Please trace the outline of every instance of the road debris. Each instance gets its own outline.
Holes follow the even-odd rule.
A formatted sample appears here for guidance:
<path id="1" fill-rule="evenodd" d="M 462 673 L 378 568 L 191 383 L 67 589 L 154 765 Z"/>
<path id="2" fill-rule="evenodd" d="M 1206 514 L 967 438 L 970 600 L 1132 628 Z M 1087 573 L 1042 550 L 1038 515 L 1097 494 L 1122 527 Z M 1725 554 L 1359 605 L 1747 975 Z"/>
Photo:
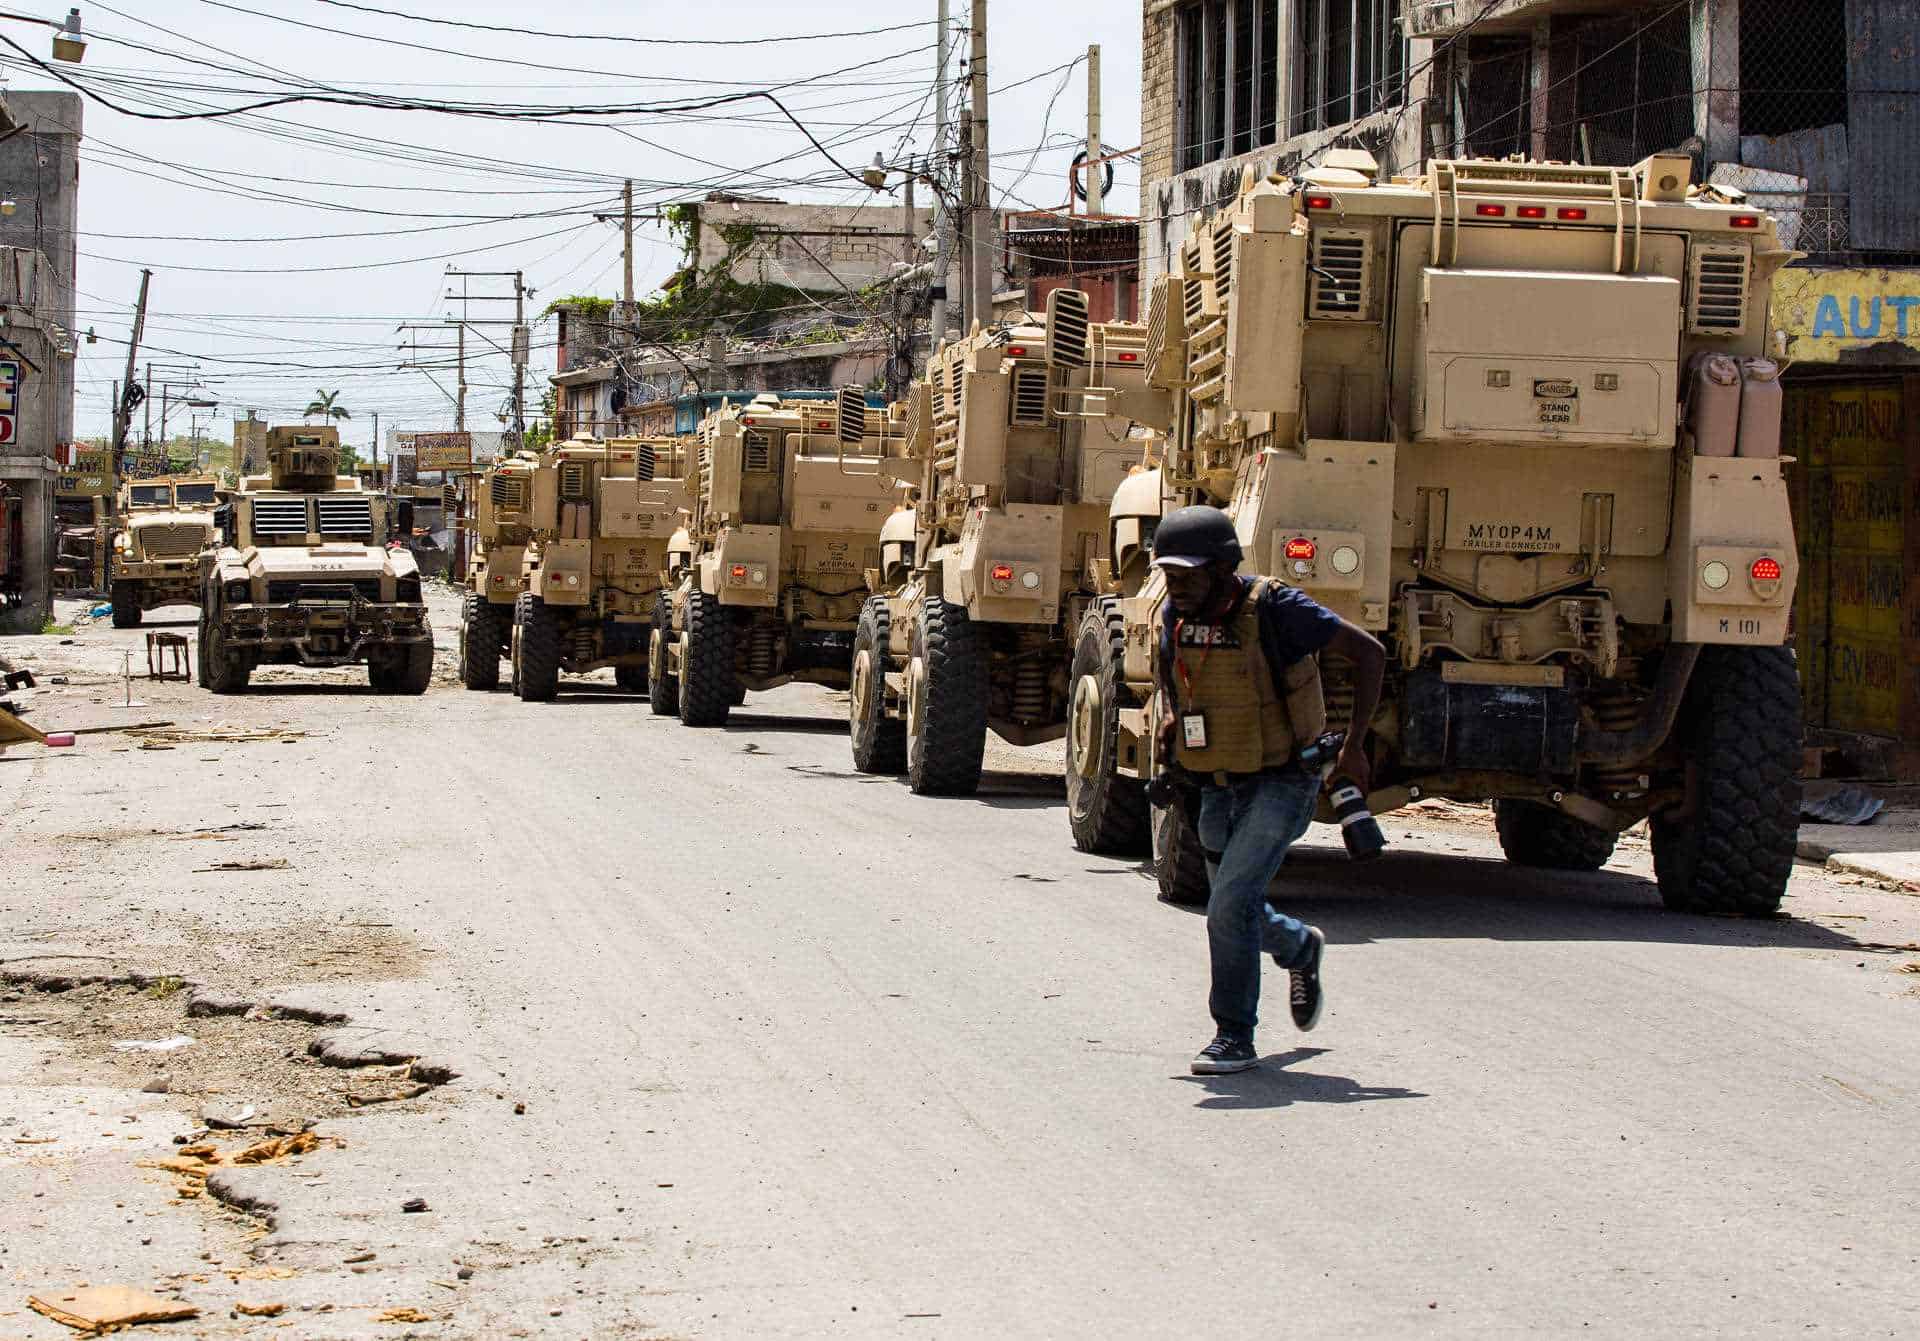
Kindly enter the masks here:
<path id="1" fill-rule="evenodd" d="M 276 1317 L 285 1312 L 287 1305 L 283 1303 L 254 1303 L 238 1302 L 233 1306 L 235 1312 L 244 1316 L 263 1317 Z"/>
<path id="2" fill-rule="evenodd" d="M 279 870 L 288 868 L 289 862 L 284 858 L 261 858 L 219 862 L 204 868 L 195 868 L 193 873 Z"/>
<path id="3" fill-rule="evenodd" d="M 349 1107 L 356 1108 L 402 1101 L 418 1097 L 431 1091 L 432 1086 L 425 1084 L 418 1084 L 397 1092 L 385 1094 L 363 1094 L 350 1092 L 346 1094 L 345 1100 Z"/>
<path id="4" fill-rule="evenodd" d="M 159 1040 L 131 1040 L 116 1042 L 111 1045 L 114 1050 L 120 1052 L 136 1052 L 159 1053 L 170 1052 L 195 1044 L 195 1039 L 182 1034 Z"/>
<path id="5" fill-rule="evenodd" d="M 430 1209 L 428 1202 L 423 1198 L 416 1197 L 403 1202 L 401 1208 L 404 1213 L 424 1213 Z"/>
<path id="6" fill-rule="evenodd" d="M 376 1321 L 398 1323 L 425 1323 L 435 1321 L 433 1316 L 416 1308 L 410 1307 L 391 1308 L 379 1315 Z"/>
<path id="7" fill-rule="evenodd" d="M 183 1302 L 164 1299 L 126 1286 L 84 1286 L 73 1291 L 30 1296 L 27 1302 L 31 1309 L 55 1321 L 84 1332 L 97 1335 L 144 1323 L 186 1320 L 199 1316 L 199 1308 Z"/>

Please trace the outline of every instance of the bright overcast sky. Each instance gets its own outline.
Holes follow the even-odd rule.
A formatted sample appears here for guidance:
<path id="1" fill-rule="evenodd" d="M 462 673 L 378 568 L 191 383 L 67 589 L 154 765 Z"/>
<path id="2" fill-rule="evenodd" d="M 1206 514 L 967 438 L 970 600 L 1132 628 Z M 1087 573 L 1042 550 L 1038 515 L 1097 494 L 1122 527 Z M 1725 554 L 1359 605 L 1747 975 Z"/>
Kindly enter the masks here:
<path id="1" fill-rule="evenodd" d="M 617 208 L 621 178 L 635 178 L 637 211 L 719 188 L 850 205 L 870 198 L 763 100 L 689 114 L 584 117 L 562 124 L 301 103 L 222 120 L 140 120 L 88 98 L 81 155 L 78 324 L 101 337 L 80 350 L 77 432 L 105 434 L 142 263 L 154 269 L 143 362 L 196 363 L 219 405 L 214 432 L 251 406 L 276 421 L 296 418 L 316 388 L 341 389 L 349 441 L 366 443 L 374 410 L 387 428 L 450 426 L 451 402 L 419 371 L 399 371 L 397 323 L 450 315 L 446 269 L 526 271 L 536 313 L 551 297 L 582 292 L 618 296 L 618 229 L 592 217 Z M 593 0 L 543 6 L 482 0 L 120 0 L 116 7 L 81 1 L 89 44 L 79 77 L 109 101 L 151 112 L 229 107 L 299 85 L 406 98 L 571 105 L 692 101 L 770 87 L 844 166 L 931 146 L 934 4 L 633 3 Z M 1038 6 L 995 5 L 989 55 L 996 198 L 1053 207 L 1066 199 L 1065 170 L 1085 129 L 1085 64 L 1088 43 L 1102 44 L 1104 139 L 1115 149 L 1138 144 L 1139 6 L 1057 0 Z M 425 19 L 595 36 L 732 40 L 913 25 L 895 32 L 747 46 L 683 46 L 489 32 Z M 511 377 L 504 356 L 470 362 L 469 427 L 493 427 Z M 658 224 L 636 230 L 636 288 L 644 297 L 673 271 L 676 251 Z M 0 46 L 9 89 L 56 87 L 52 77 Z M 535 329 L 529 408 L 552 369 L 552 322 Z M 45 60 L 47 29 L 0 20 L 0 32 Z M 1133 209 L 1138 169 L 1122 163 L 1110 210 Z M 67 0 L 15 2 L 8 9 L 59 18 Z M 473 315 L 507 315 L 510 304 L 487 303 Z"/>

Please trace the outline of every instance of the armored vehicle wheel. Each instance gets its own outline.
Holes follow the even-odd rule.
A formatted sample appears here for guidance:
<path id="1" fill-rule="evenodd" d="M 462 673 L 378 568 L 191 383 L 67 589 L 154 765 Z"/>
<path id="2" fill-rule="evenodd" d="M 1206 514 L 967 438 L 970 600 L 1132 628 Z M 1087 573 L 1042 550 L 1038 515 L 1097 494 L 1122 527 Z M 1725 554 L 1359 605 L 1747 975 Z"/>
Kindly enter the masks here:
<path id="1" fill-rule="evenodd" d="M 685 605 L 685 640 L 678 708 L 682 724 L 692 727 L 724 726 L 733 705 L 737 684 L 734 667 L 734 640 L 730 612 L 721 605 L 718 598 L 696 590 L 688 595 Z"/>
<path id="2" fill-rule="evenodd" d="M 1615 850 L 1616 834 L 1585 823 L 1548 806 L 1523 800 L 1499 799 L 1493 802 L 1497 833 L 1506 858 L 1516 864 L 1555 870 L 1594 871 L 1602 867 Z"/>
<path id="3" fill-rule="evenodd" d="M 553 611 L 539 598 L 529 593 L 522 593 L 516 598 L 515 611 L 516 636 L 515 693 L 524 701 L 551 701 L 557 694 L 561 656 L 561 638 L 558 620 Z"/>
<path id="4" fill-rule="evenodd" d="M 141 625 L 143 616 L 136 587 L 131 581 L 116 580 L 111 583 L 110 596 L 112 611 L 112 626 L 117 629 L 133 628 Z"/>
<path id="5" fill-rule="evenodd" d="M 431 682 L 433 659 L 433 647 L 430 641 L 375 649 L 370 656 L 368 664 L 369 680 L 372 687 L 381 692 L 414 695 L 424 694 Z"/>
<path id="6" fill-rule="evenodd" d="M 1770 916 L 1778 911 L 1796 854 L 1801 784 L 1794 774 L 1802 748 L 1802 709 L 1796 665 L 1788 648 L 1704 648 L 1694 672 L 1680 715 L 1681 742 L 1687 763 L 1687 799 L 1677 814 L 1655 815 L 1650 828 L 1656 876 L 1664 903 L 1673 911 L 1721 915 Z"/>
<path id="7" fill-rule="evenodd" d="M 461 683 L 470 690 L 490 690 L 497 687 L 500 679 L 500 648 L 505 620 L 503 609 L 478 593 L 469 593 L 464 599 L 459 649 Z"/>
<path id="8" fill-rule="evenodd" d="M 203 608 L 201 641 L 203 682 L 208 689 L 217 694 L 235 694 L 247 690 L 251 667 L 245 653 L 229 649 L 220 629 L 220 614 L 216 607 L 211 604 Z"/>
<path id="9" fill-rule="evenodd" d="M 921 601 L 911 634 L 907 677 L 909 693 L 907 769 L 912 792 L 925 795 L 972 795 L 977 789 L 983 762 L 989 700 L 986 654 L 964 608 L 930 595 Z"/>
<path id="10" fill-rule="evenodd" d="M 647 692 L 647 668 L 624 664 L 615 667 L 615 681 L 618 688 L 625 692 L 638 695 Z"/>
<path id="11" fill-rule="evenodd" d="M 850 734 L 854 764 L 863 773 L 897 775 L 906 768 L 906 722 L 885 713 L 885 675 L 889 662 L 889 609 L 885 598 L 876 596 L 867 600 L 859 618 L 855 635 L 850 700 Z"/>
<path id="12" fill-rule="evenodd" d="M 1180 806 L 1152 807 L 1153 864 L 1161 900 L 1178 906 L 1205 907 L 1209 900 L 1210 884 L 1204 856 L 1197 834 Z"/>
<path id="13" fill-rule="evenodd" d="M 1121 856 L 1144 856 L 1150 851 L 1151 833 L 1145 783 L 1116 773 L 1120 700 L 1124 689 L 1123 658 L 1125 627 L 1118 600 L 1105 597 L 1087 611 L 1077 637 L 1070 675 L 1071 693 L 1066 754 L 1066 780 L 1069 820 L 1075 846 L 1082 851 Z"/>
<path id="14" fill-rule="evenodd" d="M 647 675 L 650 706 L 653 714 L 663 716 L 676 715 L 679 709 L 679 680 L 668 673 L 668 645 L 673 636 L 670 599 L 663 593 L 656 600 L 650 633 Z"/>

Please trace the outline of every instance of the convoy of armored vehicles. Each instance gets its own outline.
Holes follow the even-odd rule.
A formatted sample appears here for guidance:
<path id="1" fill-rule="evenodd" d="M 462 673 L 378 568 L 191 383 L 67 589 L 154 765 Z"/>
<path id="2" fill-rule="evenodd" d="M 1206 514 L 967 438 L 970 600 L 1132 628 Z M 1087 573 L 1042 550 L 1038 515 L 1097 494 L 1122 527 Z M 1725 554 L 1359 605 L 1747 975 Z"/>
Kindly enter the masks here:
<path id="1" fill-rule="evenodd" d="M 499 459 L 477 477 L 459 661 L 468 688 L 495 688 L 504 660 L 519 698 L 552 699 L 561 677 L 602 669 L 688 726 L 719 726 L 746 695 L 798 680 L 847 690 L 855 767 L 905 775 L 915 793 L 970 793 L 979 783 L 989 731 L 1018 746 L 1065 738 L 1067 823 L 1083 850 L 1153 857 L 1165 897 L 1204 901 L 1205 869 L 1183 813 L 1148 802 L 1160 741 L 1153 660 L 1164 588 L 1149 562 L 1154 528 L 1170 508 L 1210 502 L 1234 518 L 1250 571 L 1276 576 L 1379 637 L 1390 653 L 1386 689 L 1372 721 L 1354 722 L 1351 670 L 1329 655 L 1318 668 L 1328 726 L 1364 741 L 1376 813 L 1428 796 L 1492 802 L 1502 847 L 1516 863 L 1595 869 L 1629 826 L 1648 820 L 1661 895 L 1675 910 L 1764 914 L 1778 907 L 1794 853 L 1801 701 L 1787 631 L 1798 562 L 1782 471 L 1780 381 L 1765 340 L 1771 276 L 1790 258 L 1768 217 L 1691 178 L 1688 158 L 1661 155 L 1630 169 L 1512 161 L 1434 161 L 1422 176 L 1383 180 L 1365 152 L 1340 149 L 1297 179 L 1247 177 L 1236 199 L 1195 225 L 1152 287 L 1145 322 L 1090 322 L 1084 294 L 1059 289 L 1036 311 L 940 344 L 905 402 L 882 409 L 853 388 L 826 402 L 767 394 L 720 406 L 680 438 L 573 440 Z M 212 481 L 173 479 L 130 485 L 115 551 L 115 624 L 169 599 L 200 602 L 201 682 L 230 693 L 261 663 L 366 664 L 375 687 L 418 694 L 431 676 L 432 636 L 412 556 L 386 546 L 400 509 L 338 474 L 334 430 L 288 427 L 269 434 L 269 469 L 215 508 Z"/>

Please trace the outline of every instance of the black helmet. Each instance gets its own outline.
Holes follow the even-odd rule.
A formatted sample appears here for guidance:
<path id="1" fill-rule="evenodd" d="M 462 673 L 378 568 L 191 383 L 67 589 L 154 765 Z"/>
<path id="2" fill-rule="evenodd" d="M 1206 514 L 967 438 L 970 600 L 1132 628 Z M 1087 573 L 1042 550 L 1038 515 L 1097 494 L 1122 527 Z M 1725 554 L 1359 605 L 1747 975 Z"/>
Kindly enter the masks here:
<path id="1" fill-rule="evenodd" d="M 1196 567 L 1216 561 L 1225 561 L 1238 566 L 1244 554 L 1233 523 L 1224 511 L 1210 506 L 1196 505 L 1178 508 L 1166 516 L 1157 527 L 1153 542 L 1153 564 L 1157 566 Z"/>

